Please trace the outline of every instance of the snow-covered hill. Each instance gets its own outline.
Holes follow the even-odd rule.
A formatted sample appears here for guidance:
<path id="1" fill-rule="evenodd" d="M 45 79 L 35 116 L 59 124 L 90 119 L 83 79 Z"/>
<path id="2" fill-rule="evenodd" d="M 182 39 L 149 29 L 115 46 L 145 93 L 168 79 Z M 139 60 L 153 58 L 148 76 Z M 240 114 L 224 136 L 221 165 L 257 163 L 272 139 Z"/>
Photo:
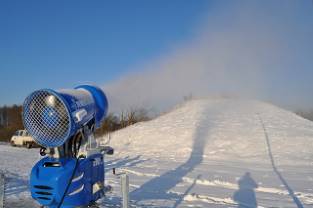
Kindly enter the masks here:
<path id="1" fill-rule="evenodd" d="M 218 100 L 196 100 L 186 103 L 172 111 L 151 121 L 137 124 L 112 134 L 110 143 L 117 151 L 115 158 L 120 159 L 111 163 L 110 167 L 124 167 L 130 173 L 132 188 L 131 196 L 137 206 L 174 207 L 234 207 L 233 195 L 238 189 L 237 180 L 247 172 L 251 172 L 251 177 L 260 185 L 255 194 L 260 207 L 298 207 L 308 207 L 313 206 L 313 123 L 287 111 L 266 103 L 255 101 L 220 99 Z M 270 158 L 273 157 L 273 165 Z M 114 179 L 109 178 L 117 183 Z"/>
<path id="2" fill-rule="evenodd" d="M 117 172 L 125 171 L 130 175 L 131 203 L 133 207 L 238 207 L 237 202 L 242 202 L 252 204 L 256 201 L 260 207 L 313 207 L 313 122 L 303 119 L 292 113 L 269 104 L 256 101 L 221 99 L 212 100 L 195 100 L 185 103 L 168 113 L 148 122 L 139 123 L 114 133 L 110 135 L 110 140 L 106 137 L 100 139 L 115 148 L 115 156 L 107 156 L 107 183 L 114 186 L 114 192 L 109 194 L 106 199 L 99 201 L 99 207 L 120 207 L 119 179 L 110 172 L 113 167 L 117 168 Z M 28 171 L 38 158 L 34 151 L 0 145 L 0 168 L 5 169 L 11 177 L 8 186 L 11 193 L 8 200 L 12 203 L 19 197 L 31 204 L 27 190 L 19 187 L 26 187 Z M 254 189 L 248 181 L 253 179 L 258 185 L 258 189 Z M 234 194 L 237 201 L 233 201 Z"/>

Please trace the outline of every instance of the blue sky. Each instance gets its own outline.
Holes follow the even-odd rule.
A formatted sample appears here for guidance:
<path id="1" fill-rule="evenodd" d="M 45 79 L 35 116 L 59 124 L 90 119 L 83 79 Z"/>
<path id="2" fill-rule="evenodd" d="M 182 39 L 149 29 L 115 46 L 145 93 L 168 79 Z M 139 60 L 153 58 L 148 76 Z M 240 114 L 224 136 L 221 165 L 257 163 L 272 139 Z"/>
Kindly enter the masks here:
<path id="1" fill-rule="evenodd" d="M 98 0 L 86 1 L 72 0 L 36 1 L 0 0 L 0 105 L 16 103 L 20 104 L 29 93 L 39 88 L 70 88 L 82 83 L 89 82 L 108 87 L 110 93 L 121 98 L 132 97 L 119 102 L 128 103 L 132 99 L 144 98 L 154 102 L 163 102 L 176 96 L 176 102 L 187 92 L 203 91 L 202 95 L 211 92 L 208 88 L 223 92 L 235 90 L 245 95 L 258 94 L 257 98 L 291 106 L 313 106 L 313 2 L 309 0 L 296 1 L 292 0 L 252 0 L 134 0 L 130 1 L 110 0 Z M 145 74 L 152 69 L 153 73 Z M 140 91 L 145 87 L 148 91 Z M 148 86 L 151 82 L 155 85 Z"/>
<path id="2" fill-rule="evenodd" d="M 132 1 L 106 1 L 102 0 L 82 1 L 61 0 L 51 1 L 34 1 L 0 0 L 0 69 L 1 73 L 0 82 L 0 105 L 16 103 L 21 103 L 27 94 L 36 89 L 45 88 L 57 88 L 72 87 L 83 82 L 92 82 L 100 85 L 119 77 L 135 66 L 145 62 L 151 58 L 159 56 L 175 44 L 190 38 L 193 34 L 192 28 L 197 24 L 208 10 L 209 2 L 200 0 L 195 3 L 194 1 L 167 0 L 153 1 L 138 0 Z"/>

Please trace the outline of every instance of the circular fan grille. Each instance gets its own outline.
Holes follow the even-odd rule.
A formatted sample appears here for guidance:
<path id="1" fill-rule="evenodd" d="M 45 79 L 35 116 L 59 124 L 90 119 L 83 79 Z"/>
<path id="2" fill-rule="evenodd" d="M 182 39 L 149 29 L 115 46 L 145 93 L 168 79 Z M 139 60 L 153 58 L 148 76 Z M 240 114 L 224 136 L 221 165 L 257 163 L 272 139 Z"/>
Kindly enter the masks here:
<path id="1" fill-rule="evenodd" d="M 47 90 L 41 90 L 33 93 L 25 100 L 24 104 L 23 115 L 24 125 L 26 129 L 39 144 L 46 147 L 56 147 L 61 145 L 67 140 L 70 133 L 70 119 L 68 111 L 63 101 L 55 94 Z"/>

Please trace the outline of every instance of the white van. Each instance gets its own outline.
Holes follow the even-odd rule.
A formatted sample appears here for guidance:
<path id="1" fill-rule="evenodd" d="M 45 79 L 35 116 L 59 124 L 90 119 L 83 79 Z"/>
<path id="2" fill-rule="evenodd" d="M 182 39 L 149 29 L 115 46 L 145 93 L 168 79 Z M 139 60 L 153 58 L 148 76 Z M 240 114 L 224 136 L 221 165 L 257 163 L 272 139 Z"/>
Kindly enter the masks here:
<path id="1" fill-rule="evenodd" d="M 28 133 L 26 130 L 17 130 L 13 136 L 12 135 L 11 142 L 10 140 L 12 146 L 26 146 L 28 148 L 37 147 L 39 146 L 34 140 Z"/>

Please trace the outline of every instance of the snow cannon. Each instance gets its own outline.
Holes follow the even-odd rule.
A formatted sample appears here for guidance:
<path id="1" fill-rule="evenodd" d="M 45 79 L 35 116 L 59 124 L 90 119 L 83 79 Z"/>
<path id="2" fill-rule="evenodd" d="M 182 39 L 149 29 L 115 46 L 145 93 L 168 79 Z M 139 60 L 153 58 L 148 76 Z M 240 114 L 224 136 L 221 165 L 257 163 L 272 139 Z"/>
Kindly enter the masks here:
<path id="1" fill-rule="evenodd" d="M 38 144 L 41 145 L 40 154 L 43 158 L 33 167 L 30 176 L 30 189 L 32 197 L 45 207 L 58 208 L 71 208 L 84 206 L 88 206 L 102 197 L 109 188 L 104 186 L 104 154 L 112 155 L 114 151 L 111 147 L 105 146 L 101 148 L 94 137 L 95 128 L 99 128 L 107 113 L 108 109 L 108 102 L 106 96 L 102 90 L 96 86 L 86 85 L 82 85 L 73 89 L 69 89 L 56 91 L 49 89 L 44 89 L 33 92 L 25 99 L 23 106 L 23 122 L 26 129 Z"/>
<path id="2" fill-rule="evenodd" d="M 107 112 L 108 106 L 108 102 L 106 97 L 102 90 L 93 86 L 83 85 L 85 86 L 80 86 L 72 90 L 64 90 L 56 91 L 49 89 L 39 90 L 34 92 L 26 98 L 23 107 L 23 119 L 25 127 L 27 130 L 34 138 L 37 143 L 45 147 L 57 147 L 62 145 L 70 138 L 74 135 L 87 124 L 95 125 L 95 127 L 99 127 Z"/>

